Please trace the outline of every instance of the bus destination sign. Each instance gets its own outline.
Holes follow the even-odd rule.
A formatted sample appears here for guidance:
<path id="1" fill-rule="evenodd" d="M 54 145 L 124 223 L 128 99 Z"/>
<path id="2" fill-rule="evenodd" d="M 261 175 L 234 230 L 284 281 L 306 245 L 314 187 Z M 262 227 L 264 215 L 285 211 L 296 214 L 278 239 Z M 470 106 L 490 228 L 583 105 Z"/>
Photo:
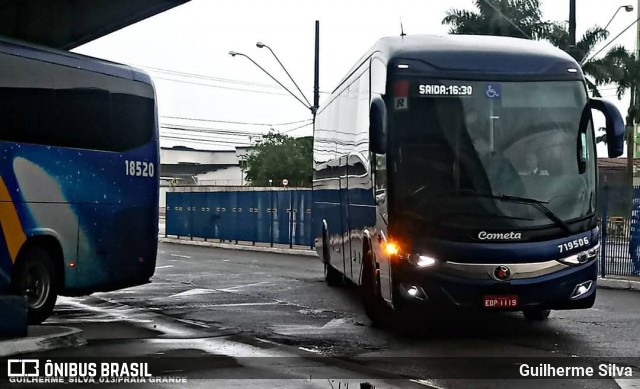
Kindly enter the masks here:
<path id="1" fill-rule="evenodd" d="M 473 85 L 455 84 L 419 84 L 417 92 L 419 96 L 430 97 L 456 97 L 473 96 Z"/>

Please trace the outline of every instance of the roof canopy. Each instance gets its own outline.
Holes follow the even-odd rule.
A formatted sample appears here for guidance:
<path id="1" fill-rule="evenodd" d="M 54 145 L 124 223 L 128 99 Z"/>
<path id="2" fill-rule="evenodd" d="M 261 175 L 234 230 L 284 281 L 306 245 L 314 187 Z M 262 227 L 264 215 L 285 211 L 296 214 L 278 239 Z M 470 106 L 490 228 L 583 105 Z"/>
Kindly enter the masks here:
<path id="1" fill-rule="evenodd" d="M 0 35 L 63 50 L 69 50 L 177 6 L 185 3 L 190 0 L 37 0 L 0 0 Z"/>

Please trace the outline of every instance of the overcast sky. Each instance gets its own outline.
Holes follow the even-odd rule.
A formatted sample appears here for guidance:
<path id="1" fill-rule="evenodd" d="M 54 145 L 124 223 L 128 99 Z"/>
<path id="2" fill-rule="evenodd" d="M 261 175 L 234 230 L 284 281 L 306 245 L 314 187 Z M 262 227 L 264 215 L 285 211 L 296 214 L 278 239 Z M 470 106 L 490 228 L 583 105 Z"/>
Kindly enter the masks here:
<path id="1" fill-rule="evenodd" d="M 232 122 L 271 124 L 277 130 L 296 136 L 312 135 L 311 125 L 296 129 L 311 118 L 310 111 L 280 88 L 246 58 L 228 56 L 231 50 L 247 54 L 289 87 L 294 89 L 267 49 L 259 49 L 254 44 L 260 40 L 271 47 L 312 103 L 315 19 L 320 21 L 320 91 L 330 92 L 361 55 L 380 37 L 400 34 L 400 19 L 407 34 L 447 34 L 449 27 L 440 24 L 447 10 L 454 8 L 474 9 L 472 0 L 406 0 L 400 1 L 354 0 L 297 1 L 291 0 L 241 0 L 228 1 L 194 0 L 186 4 L 111 34 L 74 50 L 80 53 L 140 67 L 152 74 L 157 90 L 163 147 L 179 144 L 206 149 L 221 149 L 237 144 L 250 143 L 249 133 L 259 134 L 268 131 L 271 126 L 225 123 Z M 577 0 L 577 33 L 579 37 L 587 28 L 597 24 L 604 27 L 619 6 L 629 4 L 637 6 L 633 1 L 607 0 Z M 569 0 L 542 0 L 544 18 L 559 21 L 568 21 Z M 627 13 L 621 10 L 608 28 L 613 37 L 635 20 L 638 11 Z M 635 50 L 635 27 L 614 42 Z M 614 90 L 605 88 L 602 94 L 616 101 Z M 174 138 L 203 139 L 196 142 L 179 141 Z M 185 132 L 184 127 L 192 127 L 197 131 Z M 623 101 L 619 106 L 624 110 L 627 103 Z M 241 132 L 240 136 L 232 135 L 237 131 Z"/>

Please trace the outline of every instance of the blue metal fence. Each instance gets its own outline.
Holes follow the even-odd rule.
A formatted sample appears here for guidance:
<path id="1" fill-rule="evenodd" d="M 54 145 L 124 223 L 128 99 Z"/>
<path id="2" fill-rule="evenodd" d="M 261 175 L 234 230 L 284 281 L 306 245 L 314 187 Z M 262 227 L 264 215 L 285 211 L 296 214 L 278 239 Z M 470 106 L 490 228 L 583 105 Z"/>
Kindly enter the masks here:
<path id="1" fill-rule="evenodd" d="M 222 241 L 231 241 L 258 242 L 274 244 L 313 246 L 313 239 L 311 228 L 311 189 L 298 189 L 278 190 L 252 190 L 193 192 L 168 192 L 166 200 L 166 234 L 184 237 L 211 239 L 218 239 Z"/>
<path id="2" fill-rule="evenodd" d="M 226 241 L 297 245 L 314 247 L 311 220 L 312 193 L 310 189 L 264 190 L 249 188 L 251 190 L 195 192 L 168 192 L 166 200 L 166 234 L 184 237 L 211 239 Z M 638 268 L 634 267 L 631 255 L 632 249 L 640 254 L 640 228 L 636 229 L 635 224 L 640 217 L 640 186 L 632 189 L 603 186 L 600 191 L 600 199 L 602 218 L 601 231 L 601 257 L 599 263 L 599 271 L 602 276 L 639 276 L 640 262 Z M 633 229 L 639 235 L 638 244 L 631 238 Z"/>
<path id="3" fill-rule="evenodd" d="M 602 208 L 601 239 L 601 255 L 599 264 L 600 275 L 605 276 L 611 275 L 632 277 L 640 276 L 640 260 L 635 267 L 632 258 L 632 251 L 637 258 L 640 253 L 640 231 L 636 225 L 638 221 L 640 202 L 640 187 L 631 188 L 603 186 L 600 193 Z"/>

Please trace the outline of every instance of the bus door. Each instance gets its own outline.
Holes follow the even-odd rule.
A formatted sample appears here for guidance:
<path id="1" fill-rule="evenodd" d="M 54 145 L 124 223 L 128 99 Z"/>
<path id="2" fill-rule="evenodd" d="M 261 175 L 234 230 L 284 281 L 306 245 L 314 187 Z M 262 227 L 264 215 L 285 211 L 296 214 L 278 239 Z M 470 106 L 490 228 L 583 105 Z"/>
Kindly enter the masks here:
<path id="1" fill-rule="evenodd" d="M 341 221 L 342 241 L 343 247 L 342 247 L 344 266 L 344 273 L 349 279 L 353 279 L 352 274 L 351 247 L 351 243 L 349 238 L 350 232 L 349 205 L 349 193 L 348 178 L 349 174 L 348 169 L 348 157 L 340 157 L 340 207 Z"/>
<path id="2" fill-rule="evenodd" d="M 388 197 L 387 174 L 387 158 L 386 154 L 372 154 L 372 161 L 371 165 L 374 188 L 375 220 L 375 226 L 372 237 L 372 249 L 379 266 L 380 272 L 380 280 L 382 297 L 387 300 L 391 301 L 391 266 L 388 255 L 384 249 L 384 244 L 388 237 L 387 224 L 388 226 Z"/>
<path id="3" fill-rule="evenodd" d="M 350 242 L 351 249 L 349 259 L 351 264 L 353 277 L 357 279 L 361 268 L 363 255 L 364 233 L 365 229 L 372 231 L 375 227 L 375 217 L 376 209 L 373 197 L 373 190 L 371 177 L 366 166 L 367 163 L 361 155 L 357 154 L 353 154 L 348 156 L 348 197 L 349 233 L 348 238 Z"/>

